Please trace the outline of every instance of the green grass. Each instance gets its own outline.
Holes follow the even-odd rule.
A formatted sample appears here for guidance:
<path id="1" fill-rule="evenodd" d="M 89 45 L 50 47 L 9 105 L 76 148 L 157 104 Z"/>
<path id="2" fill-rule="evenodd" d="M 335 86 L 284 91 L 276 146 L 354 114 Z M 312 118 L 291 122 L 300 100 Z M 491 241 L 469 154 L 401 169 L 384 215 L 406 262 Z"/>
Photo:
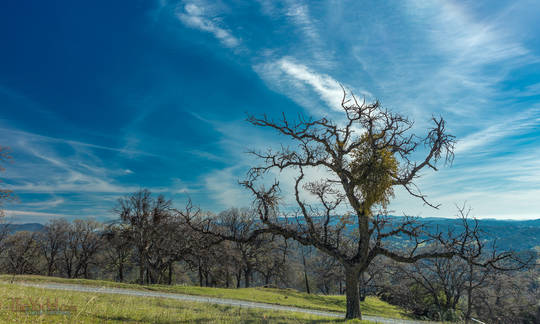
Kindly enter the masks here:
<path id="1" fill-rule="evenodd" d="M 350 321 L 291 312 L 283 312 L 198 303 L 185 302 L 167 299 L 105 294 L 101 293 L 74 292 L 22 286 L 8 283 L 0 283 L 0 323 L 169 323 L 362 323 L 366 324 L 371 322 L 365 321 Z M 51 313 L 50 308 L 47 304 L 57 303 L 63 313 L 59 314 Z M 12 305 L 19 304 L 18 309 Z"/>
<path id="2" fill-rule="evenodd" d="M 165 285 L 143 285 L 121 283 L 99 280 L 72 279 L 38 276 L 20 276 L 0 275 L 0 281 L 8 281 L 12 280 L 30 282 L 47 282 L 77 284 L 85 285 L 147 290 L 194 295 L 216 297 L 250 301 L 327 311 L 331 311 L 344 313 L 346 308 L 345 296 L 307 294 L 291 289 L 257 288 L 244 288 L 236 289 L 216 288 L 176 285 L 171 286 Z M 405 311 L 396 306 L 391 305 L 374 297 L 368 297 L 361 305 L 362 314 L 367 315 L 406 319 L 410 318 Z"/>

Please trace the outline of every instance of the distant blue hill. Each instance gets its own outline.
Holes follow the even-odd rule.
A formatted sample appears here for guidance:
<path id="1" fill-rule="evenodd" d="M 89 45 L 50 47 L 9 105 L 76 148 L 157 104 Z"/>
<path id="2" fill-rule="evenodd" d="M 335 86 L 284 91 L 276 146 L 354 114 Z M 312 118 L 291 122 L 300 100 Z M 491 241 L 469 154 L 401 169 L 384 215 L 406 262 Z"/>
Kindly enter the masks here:
<path id="1" fill-rule="evenodd" d="M 478 224 L 483 232 L 482 239 L 491 241 L 495 238 L 498 248 L 505 250 L 512 250 L 519 251 L 530 250 L 540 246 L 540 219 L 532 220 L 508 220 L 486 219 L 481 219 Z M 434 231 L 437 227 L 443 231 L 449 226 L 455 226 L 459 228 L 461 221 L 457 219 L 428 217 L 429 218 L 419 218 L 418 221 L 426 224 L 428 229 Z M 11 233 L 22 231 L 43 231 L 44 225 L 37 223 L 27 223 L 25 224 L 10 224 L 8 228 Z M 390 216 L 398 222 L 401 217 L 397 216 Z"/>
<path id="2" fill-rule="evenodd" d="M 45 226 L 39 223 L 26 223 L 24 224 L 12 224 L 0 225 L 1 226 L 5 226 L 7 227 L 9 232 L 12 233 L 23 231 L 38 232 L 43 230 Z"/>
<path id="3" fill-rule="evenodd" d="M 540 219 L 530 220 L 508 220 L 486 219 L 479 219 L 479 228 L 483 231 L 482 238 L 491 241 L 495 239 L 498 247 L 504 250 L 510 250 L 519 251 L 530 250 L 540 246 Z M 440 230 L 450 226 L 459 226 L 461 221 L 456 219 L 436 218 L 421 218 L 420 221 L 427 223 L 432 227 L 438 225 Z"/>

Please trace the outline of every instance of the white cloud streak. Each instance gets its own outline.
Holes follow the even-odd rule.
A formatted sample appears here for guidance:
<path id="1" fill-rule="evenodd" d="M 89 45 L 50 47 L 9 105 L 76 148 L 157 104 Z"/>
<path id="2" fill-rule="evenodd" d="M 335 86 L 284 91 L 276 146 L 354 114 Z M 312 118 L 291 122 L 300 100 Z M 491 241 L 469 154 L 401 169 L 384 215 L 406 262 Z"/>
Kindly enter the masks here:
<path id="1" fill-rule="evenodd" d="M 290 58 L 283 58 L 276 62 L 277 67 L 282 71 L 290 78 L 292 78 L 312 87 L 312 88 L 328 106 L 336 110 L 341 110 L 337 99 L 342 96 L 343 91 L 339 84 L 340 83 L 328 75 L 324 74 L 319 74 L 311 70 L 304 65 L 295 63 Z"/>
<path id="2" fill-rule="evenodd" d="M 33 141 L 38 141 L 51 143 L 66 144 L 75 147 L 84 147 L 94 149 L 117 152 L 123 154 L 135 156 L 141 155 L 158 157 L 157 155 L 147 152 L 112 147 L 100 145 L 89 143 L 66 139 L 51 137 L 23 131 L 6 128 L 0 128 L 0 132 L 8 133 L 29 139 Z"/>
<path id="3" fill-rule="evenodd" d="M 288 8 L 287 7 L 286 16 L 290 17 L 294 23 L 303 33 L 309 40 L 311 42 L 315 42 L 318 46 L 321 42 L 319 34 L 315 25 L 310 16 L 309 11 L 309 7 L 304 3 L 292 2 Z"/>
<path id="4" fill-rule="evenodd" d="M 468 135 L 459 141 L 457 143 L 455 152 L 458 154 L 472 151 L 474 149 L 485 150 L 487 146 L 510 136 L 514 136 L 524 133 L 533 129 L 540 124 L 540 109 L 536 108 L 532 108 L 516 115 L 503 120 L 492 122 L 492 125 L 485 128 L 477 132 Z"/>
<path id="5" fill-rule="evenodd" d="M 318 115 L 326 115 L 328 111 L 326 108 L 330 108 L 335 111 L 340 111 L 340 99 L 343 95 L 343 91 L 338 81 L 326 74 L 315 72 L 303 64 L 298 63 L 288 56 L 280 59 L 271 61 L 261 64 L 255 65 L 254 69 L 269 86 L 286 95 L 311 112 Z M 317 95 L 324 104 L 323 107 L 312 100 L 313 93 Z"/>
<path id="6" fill-rule="evenodd" d="M 486 22 L 481 22 L 472 18 L 471 14 L 467 12 L 466 7 L 447 1 L 434 1 L 427 5 L 425 1 L 413 1 L 417 8 L 431 7 L 432 4 L 436 7 L 433 11 L 437 13 L 434 17 L 432 27 L 429 31 L 435 44 L 442 50 L 452 55 L 455 63 L 467 65 L 480 65 L 489 64 L 503 60 L 513 59 L 526 56 L 530 52 L 504 30 L 492 23 Z"/>
<path id="7" fill-rule="evenodd" d="M 72 215 L 57 213 L 51 213 L 31 211 L 15 210 L 5 210 L 8 223 L 12 222 L 13 223 L 26 223 L 31 222 L 46 223 L 48 220 L 56 218 L 64 218 L 73 219 L 78 217 Z"/>
<path id="8" fill-rule="evenodd" d="M 178 19 L 187 26 L 201 30 L 213 34 L 225 47 L 234 48 L 240 45 L 240 40 L 233 35 L 226 27 L 223 27 L 221 22 L 217 18 L 208 16 L 202 4 L 191 2 L 184 5 L 182 10 L 178 11 L 177 14 Z"/>

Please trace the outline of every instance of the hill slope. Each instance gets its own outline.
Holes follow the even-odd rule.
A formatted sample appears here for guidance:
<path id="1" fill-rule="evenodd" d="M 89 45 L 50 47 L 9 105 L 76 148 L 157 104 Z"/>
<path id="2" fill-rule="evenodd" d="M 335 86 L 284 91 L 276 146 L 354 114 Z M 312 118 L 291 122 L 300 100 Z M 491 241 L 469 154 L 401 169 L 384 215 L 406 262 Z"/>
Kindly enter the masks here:
<path id="1" fill-rule="evenodd" d="M 143 286 L 135 284 L 129 284 L 98 280 L 70 279 L 40 276 L 20 276 L 0 275 L 0 282 L 7 282 L 16 281 L 38 283 L 50 282 L 57 283 L 86 285 L 91 286 L 120 288 L 159 292 L 174 293 L 192 295 L 224 298 L 272 304 L 324 311 L 345 312 L 345 296 L 331 296 L 302 293 L 292 289 L 256 288 L 247 288 L 233 289 L 200 287 L 176 285 L 171 286 L 163 285 L 151 285 Z M 396 306 L 391 305 L 374 297 L 368 297 L 365 301 L 361 303 L 363 314 L 367 315 L 405 319 L 409 318 L 405 311 Z"/>

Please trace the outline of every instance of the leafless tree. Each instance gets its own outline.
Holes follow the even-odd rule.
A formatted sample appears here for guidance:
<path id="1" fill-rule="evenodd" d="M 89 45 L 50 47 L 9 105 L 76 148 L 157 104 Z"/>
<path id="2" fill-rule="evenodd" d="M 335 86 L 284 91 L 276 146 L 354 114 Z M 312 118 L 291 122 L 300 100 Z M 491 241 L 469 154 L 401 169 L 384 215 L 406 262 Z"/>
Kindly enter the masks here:
<path id="1" fill-rule="evenodd" d="M 540 299 L 540 279 L 538 270 L 533 268 L 526 271 L 490 271 L 483 285 L 474 290 L 473 307 L 475 315 L 482 320 L 491 323 L 509 324 L 518 323 L 538 323 L 540 319 L 540 306 L 538 302 Z"/>
<path id="2" fill-rule="evenodd" d="M 334 258 L 326 254 L 319 253 L 312 259 L 309 266 L 312 270 L 316 287 L 322 294 L 331 294 L 334 288 L 338 294 L 342 294 L 342 283 L 344 280 L 344 275 L 341 263 Z"/>
<path id="3" fill-rule="evenodd" d="M 283 146 L 279 151 L 250 152 L 263 161 L 263 165 L 251 168 L 246 179 L 240 183 L 254 195 L 254 206 L 262 226 L 252 231 L 247 238 L 230 235 L 227 239 L 250 241 L 262 233 L 271 233 L 295 240 L 304 245 L 311 245 L 337 259 L 344 267 L 346 276 L 347 318 L 361 318 L 359 302 L 358 279 L 376 256 L 383 255 L 398 261 L 411 263 L 423 258 L 436 257 L 451 257 L 454 253 L 444 244 L 439 251 L 421 251 L 420 246 L 429 239 L 421 237 L 422 227 L 409 218 L 400 224 L 389 222 L 386 218 L 377 216 L 376 209 L 384 209 L 393 195 L 394 187 L 399 186 L 428 205 L 436 208 L 416 186 L 415 181 L 424 169 L 437 170 L 436 164 L 440 159 L 450 163 L 453 157 L 454 137 L 447 134 L 445 121 L 441 118 L 432 118 L 433 126 L 423 138 L 408 133 L 414 124 L 405 117 L 382 108 L 379 102 L 370 103 L 360 102 L 352 95 L 348 97 L 345 90 L 341 104 L 346 118 L 345 122 L 340 124 L 324 118 L 316 120 L 299 116 L 297 121 L 291 121 L 284 116 L 279 120 L 273 120 L 265 115 L 261 117 L 249 116 L 248 121 L 254 125 L 273 129 L 293 142 L 293 146 Z M 268 187 L 261 185 L 261 178 L 272 170 L 284 171 L 290 169 L 295 170 L 297 174 L 294 186 L 294 196 L 298 209 L 292 215 L 279 210 L 280 186 L 277 181 Z M 407 251 L 391 249 L 383 242 L 394 235 L 406 235 L 416 243 Z M 305 171 L 311 168 L 321 169 L 328 174 L 327 178 L 308 181 Z M 411 159 L 421 146 L 425 147 L 426 156 L 417 163 Z M 301 193 L 307 193 L 317 199 L 319 203 L 308 203 Z M 442 241 L 443 237 L 439 235 L 431 239 Z M 343 208 L 351 208 L 349 212 L 343 212 Z M 189 220 L 193 215 L 183 215 Z M 336 214 L 345 215 L 338 218 Z"/>
<path id="4" fill-rule="evenodd" d="M 76 278 L 82 276 L 85 278 L 90 278 L 90 266 L 95 265 L 97 261 L 96 258 L 99 251 L 102 246 L 102 240 L 100 234 L 102 228 L 102 224 L 94 220 L 84 219 L 76 219 L 71 223 L 64 221 L 59 221 L 57 224 L 59 231 L 63 231 L 59 263 L 63 276 L 70 278 Z"/>
<path id="5" fill-rule="evenodd" d="M 172 275 L 174 263 L 183 259 L 194 248 L 195 244 L 192 240 L 191 234 L 181 222 L 176 213 L 167 213 L 167 217 L 163 218 L 159 223 L 154 224 L 154 230 L 148 251 L 148 272 L 151 283 L 165 283 L 172 284 Z"/>
<path id="6" fill-rule="evenodd" d="M 240 240 L 231 243 L 232 253 L 236 256 L 237 262 L 237 274 L 241 272 L 241 275 L 237 275 L 238 280 L 243 274 L 245 287 L 250 287 L 252 281 L 253 275 L 257 272 L 265 277 L 265 284 L 269 284 L 270 279 L 275 276 L 277 269 L 282 265 L 286 255 L 286 244 L 283 242 L 278 242 L 278 238 L 274 235 L 261 235 L 248 242 Z M 217 235 L 216 239 L 221 242 L 228 235 L 232 235 L 236 237 L 247 237 L 252 231 L 258 227 L 257 220 L 254 216 L 253 210 L 232 208 L 218 214 L 212 229 L 212 233 L 224 233 L 224 238 Z M 237 280 L 237 287 L 241 283 Z M 215 237 L 216 235 L 210 235 Z"/>
<path id="7" fill-rule="evenodd" d="M 400 277 L 403 282 L 408 282 L 410 285 L 415 287 L 414 292 L 411 291 L 410 299 L 418 298 L 424 301 L 429 301 L 425 306 L 424 312 L 434 312 L 417 314 L 441 320 L 455 320 L 458 303 L 465 292 L 466 280 L 466 271 L 467 263 L 459 257 L 453 258 L 445 258 L 423 259 L 411 265 L 405 265 L 401 264 L 397 265 L 396 275 Z"/>
<path id="8" fill-rule="evenodd" d="M 265 230 L 291 238 L 305 245 L 311 245 L 339 260 L 345 269 L 346 281 L 347 309 L 346 318 L 361 318 L 359 302 L 358 279 L 377 255 L 384 255 L 401 262 L 414 262 L 422 258 L 452 255 L 447 251 L 419 252 L 418 248 L 426 239 L 420 239 L 421 226 L 409 219 L 401 224 L 395 224 L 375 215 L 375 208 L 384 208 L 393 195 L 393 188 L 399 186 L 428 205 L 436 208 L 416 186 L 415 181 L 424 169 L 437 170 L 436 163 L 442 159 L 450 163 L 453 157 L 454 137 L 447 134 L 445 122 L 442 118 L 432 118 L 433 126 L 424 138 L 408 134 L 414 124 L 405 117 L 384 109 L 378 101 L 373 103 L 359 102 L 353 95 L 347 96 L 345 92 L 341 103 L 346 119 L 342 125 L 324 118 L 316 120 L 299 117 L 297 121 L 291 121 L 284 117 L 276 121 L 265 116 L 260 118 L 252 116 L 247 120 L 255 126 L 272 128 L 295 143 L 293 147 L 285 146 L 278 151 L 250 152 L 263 161 L 263 165 L 251 169 L 246 180 L 241 183 L 254 194 L 256 208 Z M 278 207 L 280 187 L 278 181 L 266 188 L 258 184 L 259 179 L 273 169 L 279 170 L 294 169 L 298 175 L 295 180 L 294 194 L 298 209 L 292 222 Z M 384 243 L 385 239 L 395 235 L 407 235 L 418 243 L 407 251 L 390 250 Z M 326 179 L 306 180 L 305 171 L 310 168 L 322 169 L 329 174 Z M 416 163 L 411 157 L 422 145 L 426 148 L 425 158 Z M 318 199 L 318 203 L 310 204 L 302 198 L 301 192 L 306 192 Z M 339 208 L 351 208 L 350 212 L 344 213 Z M 346 215 L 337 220 L 335 214 Z M 349 224 L 354 224 L 354 231 L 350 230 Z"/>
<path id="9" fill-rule="evenodd" d="M 474 291 L 485 285 L 488 278 L 495 273 L 516 271 L 532 267 L 535 261 L 536 254 L 525 251 L 521 253 L 517 253 L 514 251 L 501 251 L 497 246 L 497 238 L 485 239 L 479 239 L 483 232 L 479 227 L 478 219 L 469 217 L 472 209 L 464 204 L 458 207 L 458 216 L 461 220 L 464 230 L 462 235 L 469 235 L 470 237 L 465 237 L 461 240 L 465 242 L 470 241 L 470 244 L 460 244 L 458 252 L 464 263 L 463 268 L 452 271 L 455 272 L 463 273 L 464 285 L 464 289 L 467 294 L 465 317 L 467 324 L 471 321 Z"/>
<path id="10" fill-rule="evenodd" d="M 99 232 L 103 226 L 100 223 L 93 220 L 86 220 L 76 219 L 71 225 L 71 239 L 68 243 L 67 249 L 70 249 L 75 256 L 76 261 L 74 271 L 74 277 L 78 277 L 82 274 L 87 280 L 89 277 L 89 266 L 95 263 L 95 256 L 101 247 L 102 243 Z"/>
<path id="11" fill-rule="evenodd" d="M 70 225 L 65 219 L 56 219 L 48 222 L 42 232 L 38 233 L 38 238 L 41 254 L 45 257 L 47 265 L 47 275 L 52 276 L 56 270 L 63 245 L 66 241 L 66 233 Z"/>
<path id="12" fill-rule="evenodd" d="M 273 236 L 267 237 L 263 252 L 258 254 L 258 261 L 256 265 L 256 271 L 261 274 L 265 286 L 268 286 L 272 284 L 272 280 L 275 280 L 275 284 L 277 285 L 279 281 L 284 282 L 288 281 L 285 275 L 288 269 L 289 246 L 288 242 L 281 237 L 277 236 Z"/>
<path id="13" fill-rule="evenodd" d="M 108 262 L 106 263 L 116 272 L 115 279 L 120 282 L 123 282 L 126 268 L 133 249 L 132 244 L 129 238 L 129 230 L 122 224 L 110 224 L 102 234 L 104 240 L 105 249 L 104 247 L 105 257 Z"/>
<path id="14" fill-rule="evenodd" d="M 150 250 L 152 247 L 154 238 L 158 237 L 159 230 L 162 224 L 169 218 L 171 209 L 171 202 L 161 195 L 154 199 L 149 190 L 144 189 L 137 192 L 124 198 L 119 199 L 117 205 L 114 209 L 114 212 L 119 215 L 121 222 L 126 225 L 130 241 L 135 247 L 139 270 L 139 283 L 149 282 L 150 276 Z"/>
<path id="15" fill-rule="evenodd" d="M 225 271 L 225 284 L 227 284 L 227 270 L 234 268 L 239 272 L 240 276 L 237 280 L 237 285 L 240 284 L 243 267 L 241 265 L 241 260 L 239 255 L 235 255 L 235 249 L 230 244 L 226 244 L 221 240 L 215 240 L 213 237 L 196 232 L 192 234 L 193 247 L 185 260 L 190 268 L 197 273 L 199 284 L 201 286 L 217 286 L 220 276 Z M 231 262 L 235 265 L 233 266 L 228 262 Z"/>
<path id="16" fill-rule="evenodd" d="M 36 238 L 36 232 L 21 231 L 10 235 L 6 238 L 5 247 L 5 254 L 6 266 L 8 273 L 17 274 L 35 274 L 39 272 L 39 264 L 40 260 L 39 255 L 39 247 Z"/>
<path id="17" fill-rule="evenodd" d="M 491 239 L 487 234 L 482 232 L 476 219 L 469 216 L 471 209 L 463 205 L 458 208 L 459 226 L 451 225 L 449 235 L 458 238 L 453 244 L 453 248 L 456 254 L 453 258 L 437 258 L 420 260 L 413 264 L 395 264 L 390 268 L 394 269 L 393 276 L 408 287 L 394 290 L 394 297 L 400 295 L 401 304 L 412 310 L 418 315 L 440 320 L 456 320 L 459 316 L 458 304 L 464 301 L 465 308 L 463 314 L 467 323 L 471 320 L 473 300 L 476 290 L 486 285 L 488 279 L 495 272 L 502 272 L 520 270 L 528 266 L 533 259 L 531 254 L 527 253 L 518 254 L 511 251 L 501 251 L 496 246 L 496 240 Z"/>

